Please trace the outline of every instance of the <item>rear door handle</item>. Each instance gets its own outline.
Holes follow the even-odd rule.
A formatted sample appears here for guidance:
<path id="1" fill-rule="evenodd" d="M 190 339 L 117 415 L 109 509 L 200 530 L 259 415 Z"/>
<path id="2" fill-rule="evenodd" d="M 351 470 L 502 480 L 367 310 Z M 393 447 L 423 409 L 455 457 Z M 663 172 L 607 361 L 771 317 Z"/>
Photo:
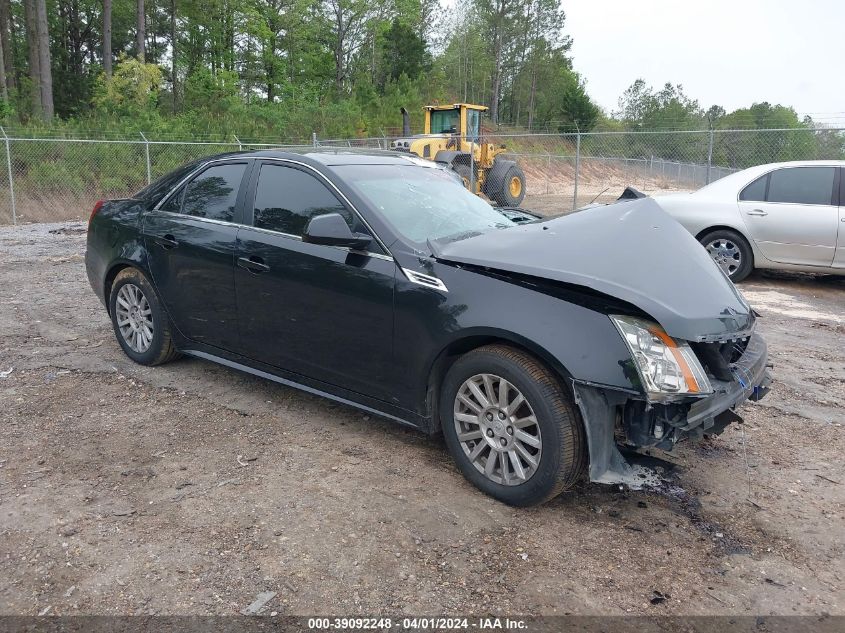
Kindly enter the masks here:
<path id="1" fill-rule="evenodd" d="M 169 249 L 177 247 L 179 243 L 172 234 L 167 234 L 163 236 L 155 238 L 155 242 L 160 246 L 165 249 Z"/>
<path id="2" fill-rule="evenodd" d="M 760 209 L 755 209 L 747 212 L 747 215 L 752 216 L 766 216 L 769 214 L 765 211 Z"/>
<path id="3" fill-rule="evenodd" d="M 237 261 L 239 267 L 243 268 L 251 272 L 257 273 L 269 271 L 270 267 L 265 263 L 263 259 L 257 256 L 252 256 L 248 257 L 239 257 Z"/>

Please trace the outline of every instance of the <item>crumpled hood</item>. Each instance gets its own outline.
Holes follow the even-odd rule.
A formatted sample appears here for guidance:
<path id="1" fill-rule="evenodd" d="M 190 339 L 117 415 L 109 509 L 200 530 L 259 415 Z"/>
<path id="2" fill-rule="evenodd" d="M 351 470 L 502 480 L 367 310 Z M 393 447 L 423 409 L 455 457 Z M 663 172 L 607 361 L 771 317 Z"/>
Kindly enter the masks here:
<path id="1" fill-rule="evenodd" d="M 692 235 L 662 210 L 654 200 L 646 198 L 586 210 L 543 222 L 512 227 L 449 243 L 433 243 L 432 247 L 438 259 L 538 277 L 589 288 L 632 304 L 653 317 L 672 337 L 696 341 L 744 333 L 753 326 L 754 315 L 745 300 Z"/>

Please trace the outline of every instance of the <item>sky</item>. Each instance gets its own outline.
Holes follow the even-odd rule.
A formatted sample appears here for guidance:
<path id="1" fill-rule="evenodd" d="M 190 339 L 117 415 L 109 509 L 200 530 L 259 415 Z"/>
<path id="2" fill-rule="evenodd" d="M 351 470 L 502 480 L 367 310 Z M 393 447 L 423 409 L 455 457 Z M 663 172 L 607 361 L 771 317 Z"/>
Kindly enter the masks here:
<path id="1" fill-rule="evenodd" d="M 668 82 L 683 85 L 686 95 L 697 100 L 704 109 L 716 103 L 729 111 L 763 101 L 793 107 L 800 115 L 809 114 L 819 121 L 845 125 L 845 0 L 562 0 L 566 18 L 565 32 L 572 37 L 574 67 L 586 80 L 588 93 L 604 110 L 617 110 L 619 96 L 638 77 L 657 88 Z"/>

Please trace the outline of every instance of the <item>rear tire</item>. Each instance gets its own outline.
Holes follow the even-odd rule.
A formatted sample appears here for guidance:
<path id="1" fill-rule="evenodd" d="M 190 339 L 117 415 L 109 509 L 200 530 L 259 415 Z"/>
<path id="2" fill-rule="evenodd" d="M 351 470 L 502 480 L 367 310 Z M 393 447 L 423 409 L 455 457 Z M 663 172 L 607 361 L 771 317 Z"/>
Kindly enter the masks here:
<path id="1" fill-rule="evenodd" d="M 745 238 L 737 232 L 729 229 L 717 229 L 703 234 L 699 239 L 712 258 L 728 276 L 732 282 L 737 283 L 745 279 L 754 270 L 753 251 Z"/>
<path id="2" fill-rule="evenodd" d="M 526 188 L 524 171 L 516 164 L 514 163 L 501 173 L 497 170 L 495 165 L 490 171 L 490 181 L 485 188 L 489 197 L 502 207 L 518 207 L 524 199 Z"/>
<path id="3" fill-rule="evenodd" d="M 179 354 L 173 342 L 169 319 L 148 279 L 140 270 L 133 268 L 125 268 L 118 273 L 110 290 L 109 310 L 115 335 L 119 344 L 129 358 L 142 365 L 153 366 L 165 363 L 177 358 Z"/>
<path id="4" fill-rule="evenodd" d="M 451 366 L 442 384 L 440 395 L 440 417 L 446 443 L 461 472 L 468 480 L 485 493 L 509 505 L 524 507 L 539 504 L 551 499 L 573 485 L 583 472 L 586 460 L 586 446 L 582 423 L 572 399 L 552 372 L 534 358 L 521 350 L 498 344 L 483 347 L 465 354 Z"/>

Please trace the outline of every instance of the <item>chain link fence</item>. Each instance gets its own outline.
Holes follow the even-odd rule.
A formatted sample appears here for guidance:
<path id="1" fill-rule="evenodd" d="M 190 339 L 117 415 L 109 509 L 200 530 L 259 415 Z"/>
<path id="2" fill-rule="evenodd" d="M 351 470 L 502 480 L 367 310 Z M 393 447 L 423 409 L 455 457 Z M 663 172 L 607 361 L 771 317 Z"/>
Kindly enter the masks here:
<path id="1" fill-rule="evenodd" d="M 629 185 L 649 194 L 693 191 L 732 172 L 759 164 L 790 160 L 845 159 L 845 128 L 837 129 L 726 130 L 661 132 L 604 132 L 573 134 L 485 134 L 485 141 L 506 148 L 506 156 L 518 162 L 526 176 L 526 197 L 522 206 L 547 214 L 563 213 L 593 201 L 608 202 L 613 200 Z M 230 140 L 160 140 L 141 135 L 136 139 L 31 138 L 0 127 L 0 225 L 86 218 L 97 199 L 127 197 L 162 175 L 191 160 L 225 152 L 274 148 L 300 151 L 316 147 L 342 149 L 389 149 L 393 138 L 318 139 L 315 134 L 308 140 L 275 142 L 271 139 L 243 142 L 233 136 Z"/>

